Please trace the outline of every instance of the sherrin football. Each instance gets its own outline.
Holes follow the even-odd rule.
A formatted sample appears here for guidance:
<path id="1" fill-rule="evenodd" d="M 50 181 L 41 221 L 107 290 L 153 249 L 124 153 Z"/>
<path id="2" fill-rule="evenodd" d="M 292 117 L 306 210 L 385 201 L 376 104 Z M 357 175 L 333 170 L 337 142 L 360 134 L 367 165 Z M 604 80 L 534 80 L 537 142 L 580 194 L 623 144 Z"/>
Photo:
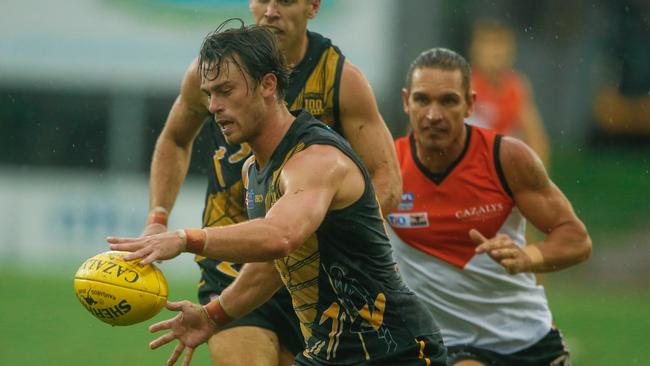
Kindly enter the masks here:
<path id="1" fill-rule="evenodd" d="M 141 322 L 151 318 L 160 312 L 166 302 L 168 294 L 168 286 L 165 278 L 160 270 L 152 264 L 143 266 L 138 265 L 139 260 L 125 261 L 122 257 L 128 252 L 109 251 L 94 256 L 83 263 L 76 272 L 74 280 L 75 294 L 83 306 L 96 318 L 111 325 L 129 325 Z"/>

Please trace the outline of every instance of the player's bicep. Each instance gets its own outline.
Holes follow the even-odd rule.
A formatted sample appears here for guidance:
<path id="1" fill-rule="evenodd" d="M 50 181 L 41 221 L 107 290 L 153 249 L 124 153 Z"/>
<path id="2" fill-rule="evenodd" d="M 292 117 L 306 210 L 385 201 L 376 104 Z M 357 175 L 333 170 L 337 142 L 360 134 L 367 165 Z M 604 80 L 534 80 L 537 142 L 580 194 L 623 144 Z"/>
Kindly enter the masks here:
<path id="1" fill-rule="evenodd" d="M 540 230 L 547 233 L 554 228 L 564 223 L 575 219 L 575 215 L 568 200 L 555 184 L 549 178 L 541 161 L 531 148 L 515 138 L 504 137 L 501 144 L 500 157 L 506 179 L 513 193 L 513 197 L 516 205 L 523 215 L 536 227 Z"/>
<path id="2" fill-rule="evenodd" d="M 343 170 L 338 159 L 340 152 L 335 148 L 329 146 L 315 145 L 291 158 L 284 167 L 280 176 L 280 186 L 282 195 L 267 213 L 265 219 L 272 221 L 276 225 L 282 227 L 293 250 L 305 241 L 319 227 L 330 208 L 338 188 L 337 182 L 343 179 Z"/>

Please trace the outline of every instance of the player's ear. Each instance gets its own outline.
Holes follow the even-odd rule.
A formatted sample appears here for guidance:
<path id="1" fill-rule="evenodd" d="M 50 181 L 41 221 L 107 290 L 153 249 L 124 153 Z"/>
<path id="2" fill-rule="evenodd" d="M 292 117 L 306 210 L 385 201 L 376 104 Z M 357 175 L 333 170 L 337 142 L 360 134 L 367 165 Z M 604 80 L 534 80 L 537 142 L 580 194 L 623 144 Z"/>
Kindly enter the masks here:
<path id="1" fill-rule="evenodd" d="M 467 108 L 466 112 L 464 117 L 467 118 L 471 116 L 474 112 L 475 105 L 477 94 L 475 91 L 470 89 L 469 94 L 469 96 L 466 96 Z"/>
<path id="2" fill-rule="evenodd" d="M 315 18 L 317 14 L 320 9 L 321 1 L 319 0 L 307 0 L 309 3 L 309 8 L 307 14 L 307 18 L 311 19 Z"/>
<path id="3" fill-rule="evenodd" d="M 403 109 L 404 111 L 408 116 L 409 112 L 409 90 L 406 88 L 402 88 L 401 97 L 402 95 Z"/>
<path id="4" fill-rule="evenodd" d="M 271 73 L 267 73 L 267 74 L 263 76 L 260 82 L 260 86 L 263 96 L 266 97 L 270 96 L 274 94 L 275 94 L 277 86 L 277 77 L 275 74 Z"/>

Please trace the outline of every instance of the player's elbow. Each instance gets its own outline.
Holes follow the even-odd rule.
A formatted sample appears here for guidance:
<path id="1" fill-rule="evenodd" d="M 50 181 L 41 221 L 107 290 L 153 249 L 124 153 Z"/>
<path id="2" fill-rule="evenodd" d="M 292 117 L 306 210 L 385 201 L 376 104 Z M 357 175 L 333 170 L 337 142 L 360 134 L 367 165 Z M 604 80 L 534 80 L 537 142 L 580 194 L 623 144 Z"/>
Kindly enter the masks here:
<path id="1" fill-rule="evenodd" d="M 266 242 L 267 250 L 267 254 L 270 259 L 277 259 L 285 257 L 289 255 L 293 250 L 294 245 L 291 239 L 288 235 L 277 235 L 270 238 Z"/>
<path id="2" fill-rule="evenodd" d="M 592 241 L 589 235 L 585 232 L 578 258 L 578 262 L 582 262 L 587 260 L 591 255 L 592 251 Z"/>

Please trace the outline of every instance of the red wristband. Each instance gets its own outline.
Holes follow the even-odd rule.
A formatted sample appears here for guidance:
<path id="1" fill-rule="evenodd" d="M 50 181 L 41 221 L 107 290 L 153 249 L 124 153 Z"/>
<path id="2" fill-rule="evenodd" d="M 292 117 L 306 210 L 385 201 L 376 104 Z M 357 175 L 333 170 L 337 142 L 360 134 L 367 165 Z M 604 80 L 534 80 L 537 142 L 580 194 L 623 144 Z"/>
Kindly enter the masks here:
<path id="1" fill-rule="evenodd" d="M 156 224 L 160 224 L 164 226 L 167 226 L 168 220 L 168 214 L 167 210 L 162 207 L 154 207 L 156 208 L 152 209 L 148 215 L 146 224 L 148 225 L 156 223 Z"/>
<path id="2" fill-rule="evenodd" d="M 188 252 L 199 255 L 203 254 L 206 245 L 207 237 L 207 232 L 203 229 L 185 229 L 186 239 L 186 247 L 185 251 Z"/>
<path id="3" fill-rule="evenodd" d="M 219 297 L 211 301 L 207 304 L 203 306 L 208 316 L 209 320 L 211 320 L 217 329 L 223 328 L 222 327 L 233 320 L 224 310 Z"/>

